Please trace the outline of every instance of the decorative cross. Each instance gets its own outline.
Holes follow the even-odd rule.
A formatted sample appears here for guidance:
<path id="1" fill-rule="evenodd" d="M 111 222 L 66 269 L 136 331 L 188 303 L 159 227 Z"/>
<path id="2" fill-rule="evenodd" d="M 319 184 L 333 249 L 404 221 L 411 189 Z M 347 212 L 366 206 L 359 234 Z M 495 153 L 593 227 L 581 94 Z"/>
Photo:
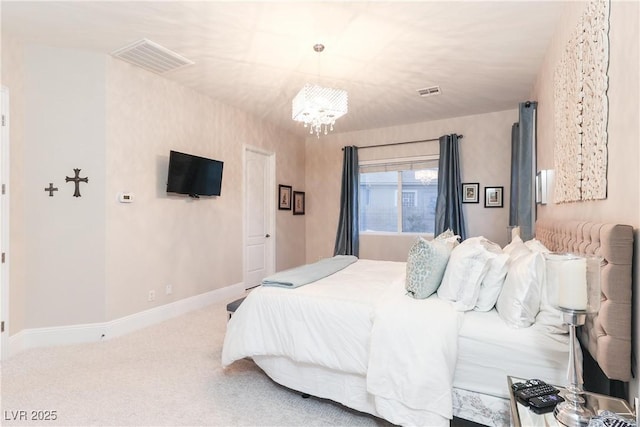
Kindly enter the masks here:
<path id="1" fill-rule="evenodd" d="M 49 192 L 49 197 L 53 197 L 54 194 L 53 193 L 54 191 L 58 191 L 58 188 L 53 187 L 53 185 L 54 184 L 50 183 L 48 188 L 45 188 L 44 190 Z"/>
<path id="2" fill-rule="evenodd" d="M 75 190 L 73 196 L 74 197 L 81 197 L 81 195 L 79 189 L 79 183 L 82 182 L 88 183 L 88 178 L 89 177 L 81 178 L 79 176 L 81 169 L 77 168 L 74 168 L 75 176 L 74 178 L 65 177 L 65 182 L 68 182 L 73 181 L 75 184 Z"/>

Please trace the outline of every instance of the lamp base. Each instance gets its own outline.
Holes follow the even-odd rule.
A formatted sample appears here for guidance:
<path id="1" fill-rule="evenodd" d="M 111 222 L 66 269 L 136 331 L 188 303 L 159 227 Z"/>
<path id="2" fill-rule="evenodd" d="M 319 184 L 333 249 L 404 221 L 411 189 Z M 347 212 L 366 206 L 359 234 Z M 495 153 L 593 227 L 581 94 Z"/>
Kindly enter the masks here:
<path id="1" fill-rule="evenodd" d="M 574 402 L 566 401 L 558 404 L 554 411 L 554 415 L 557 420 L 564 425 L 570 427 L 587 427 L 593 414 L 590 410 Z"/>

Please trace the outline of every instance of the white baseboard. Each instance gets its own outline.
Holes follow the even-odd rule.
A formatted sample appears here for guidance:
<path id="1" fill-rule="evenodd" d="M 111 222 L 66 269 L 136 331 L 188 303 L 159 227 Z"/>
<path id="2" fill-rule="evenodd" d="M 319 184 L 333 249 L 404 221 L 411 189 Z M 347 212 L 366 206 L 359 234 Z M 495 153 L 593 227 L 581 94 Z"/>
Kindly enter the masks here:
<path id="1" fill-rule="evenodd" d="M 216 303 L 228 302 L 245 295 L 245 288 L 243 282 L 194 296 L 107 322 L 56 327 L 25 329 L 9 337 L 8 342 L 8 355 L 11 357 L 27 349 L 51 346 L 96 342 L 121 336 L 132 332 Z"/>

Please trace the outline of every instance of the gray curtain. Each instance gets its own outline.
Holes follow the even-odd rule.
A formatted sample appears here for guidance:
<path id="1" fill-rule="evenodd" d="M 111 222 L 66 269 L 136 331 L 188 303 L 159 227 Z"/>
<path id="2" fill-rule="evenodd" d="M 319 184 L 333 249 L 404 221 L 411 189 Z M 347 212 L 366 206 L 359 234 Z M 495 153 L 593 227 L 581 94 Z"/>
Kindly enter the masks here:
<path id="1" fill-rule="evenodd" d="M 439 156 L 438 185 L 438 194 L 436 204 L 435 229 L 434 234 L 437 235 L 449 229 L 461 237 L 462 240 L 466 239 L 466 226 L 462 209 L 462 193 L 459 160 L 459 139 L 457 134 L 445 135 L 439 138 L 440 151 Z"/>
<path id="2" fill-rule="evenodd" d="M 514 123 L 512 126 L 511 141 L 511 175 L 510 188 L 509 221 L 509 226 L 517 226 L 517 202 L 519 198 L 518 195 L 518 172 L 519 140 L 519 123 Z"/>
<path id="3" fill-rule="evenodd" d="M 358 152 L 357 147 L 353 146 L 344 147 L 343 160 L 342 182 L 339 221 L 334 250 L 334 255 L 359 255 L 359 223 L 358 200 L 359 175 L 358 164 Z"/>
<path id="4" fill-rule="evenodd" d="M 520 235 L 524 241 L 534 238 L 535 230 L 535 185 L 536 163 L 536 118 L 537 102 L 528 101 L 519 104 L 519 122 L 512 127 L 512 156 L 509 225 L 520 227 Z"/>

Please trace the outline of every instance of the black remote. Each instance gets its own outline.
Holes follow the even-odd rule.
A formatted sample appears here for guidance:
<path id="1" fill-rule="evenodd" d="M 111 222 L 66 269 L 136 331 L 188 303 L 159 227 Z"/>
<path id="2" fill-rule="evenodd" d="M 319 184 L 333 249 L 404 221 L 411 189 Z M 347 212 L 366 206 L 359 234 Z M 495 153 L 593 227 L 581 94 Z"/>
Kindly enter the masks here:
<path id="1" fill-rule="evenodd" d="M 516 397 L 521 401 L 526 404 L 531 399 L 535 397 L 546 395 L 554 394 L 558 394 L 559 390 L 552 386 L 545 383 L 545 384 L 523 389 L 515 392 Z"/>
<path id="2" fill-rule="evenodd" d="M 556 405 L 565 400 L 557 394 L 550 394 L 536 397 L 529 399 L 530 409 L 535 412 L 539 414 L 549 412 L 554 409 Z"/>
<path id="3" fill-rule="evenodd" d="M 513 383 L 511 387 L 514 392 L 517 391 L 527 388 L 530 388 L 536 386 L 545 384 L 544 382 L 538 379 L 531 379 L 524 382 L 521 382 Z"/>

